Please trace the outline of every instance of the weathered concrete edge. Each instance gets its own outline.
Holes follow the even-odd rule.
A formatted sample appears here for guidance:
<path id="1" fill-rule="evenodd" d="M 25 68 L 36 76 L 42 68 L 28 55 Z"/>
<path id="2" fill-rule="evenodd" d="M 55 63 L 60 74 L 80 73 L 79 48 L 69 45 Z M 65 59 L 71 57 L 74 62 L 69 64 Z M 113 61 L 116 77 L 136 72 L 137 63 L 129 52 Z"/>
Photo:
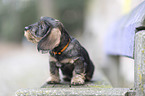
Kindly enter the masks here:
<path id="1" fill-rule="evenodd" d="M 43 96 L 58 95 L 64 95 L 62 96 L 67 95 L 79 96 L 82 95 L 94 95 L 98 96 L 96 95 L 103 96 L 128 96 L 129 94 L 133 94 L 136 92 L 133 90 L 128 89 L 130 88 L 42 88 L 38 89 L 20 89 L 14 94 L 17 96 Z"/>
<path id="2" fill-rule="evenodd" d="M 135 74 L 135 78 L 134 82 L 135 81 L 134 85 L 136 90 L 136 95 L 139 96 L 144 96 L 145 94 L 145 31 L 138 31 L 140 32 L 136 33 L 135 38 L 135 63 L 134 68 L 135 72 L 134 76 Z"/>

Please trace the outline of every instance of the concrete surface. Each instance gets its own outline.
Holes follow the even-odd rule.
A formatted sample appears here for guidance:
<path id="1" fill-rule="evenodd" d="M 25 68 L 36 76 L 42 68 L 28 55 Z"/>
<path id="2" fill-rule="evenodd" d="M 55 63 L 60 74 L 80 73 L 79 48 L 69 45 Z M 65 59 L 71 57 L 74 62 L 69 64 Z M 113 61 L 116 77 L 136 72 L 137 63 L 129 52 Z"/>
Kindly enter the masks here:
<path id="1" fill-rule="evenodd" d="M 53 88 L 45 89 L 47 88 L 43 88 L 41 89 L 25 89 L 21 90 L 21 89 L 16 92 L 16 96 L 53 96 L 51 95 L 55 96 L 57 95 L 61 96 L 59 95 L 64 96 L 85 96 L 83 95 L 87 96 L 90 95 L 88 96 L 92 95 L 90 96 L 135 96 L 135 93 L 131 90 L 128 88 Z M 126 93 L 129 92 L 131 93 Z M 129 95 L 130 94 L 132 95 Z"/>
<path id="2" fill-rule="evenodd" d="M 137 96 L 144 96 L 145 94 L 145 31 L 138 31 L 140 32 L 136 33 L 135 40 L 135 44 L 136 42 L 135 47 L 135 66 L 134 64 L 135 70 L 135 80 L 134 85 L 136 89 L 136 92 Z"/>

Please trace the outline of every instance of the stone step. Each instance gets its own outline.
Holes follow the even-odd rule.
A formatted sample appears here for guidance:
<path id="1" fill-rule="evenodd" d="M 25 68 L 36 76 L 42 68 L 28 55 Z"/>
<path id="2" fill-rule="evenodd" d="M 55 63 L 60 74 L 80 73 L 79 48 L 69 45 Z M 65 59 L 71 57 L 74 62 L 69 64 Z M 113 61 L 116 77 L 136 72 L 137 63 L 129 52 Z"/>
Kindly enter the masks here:
<path id="1" fill-rule="evenodd" d="M 77 86 L 72 85 L 68 82 L 63 82 L 60 84 L 49 84 L 45 83 L 41 88 L 35 89 L 20 89 L 16 92 L 16 96 L 52 96 L 59 95 L 63 96 L 68 95 L 79 96 L 86 95 L 84 96 L 90 95 L 103 96 L 107 95 L 106 96 L 110 95 L 111 96 L 134 96 L 135 94 L 133 89 L 125 88 L 112 88 L 111 84 L 107 81 L 106 80 L 102 80 L 100 81 L 94 81 L 86 82 L 86 84 Z"/>
<path id="2" fill-rule="evenodd" d="M 68 95 L 75 96 L 80 96 L 84 95 L 82 96 L 86 95 L 85 96 L 89 95 L 93 96 L 91 95 L 95 96 L 93 95 L 100 96 L 135 96 L 135 94 L 134 90 L 130 90 L 129 88 L 91 88 L 93 87 L 89 88 L 70 88 L 72 87 L 68 88 L 64 88 L 58 87 L 60 88 L 49 88 L 33 89 L 20 89 L 16 92 L 16 96 L 53 96 L 51 95 L 55 96 L 57 95 L 64 96 Z"/>

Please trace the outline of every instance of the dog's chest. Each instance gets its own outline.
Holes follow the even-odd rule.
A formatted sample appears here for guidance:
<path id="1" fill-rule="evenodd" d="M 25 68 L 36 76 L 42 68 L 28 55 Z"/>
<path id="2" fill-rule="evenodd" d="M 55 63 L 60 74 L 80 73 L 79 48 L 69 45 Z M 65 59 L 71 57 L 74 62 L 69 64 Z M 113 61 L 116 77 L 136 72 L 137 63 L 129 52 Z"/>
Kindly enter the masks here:
<path id="1" fill-rule="evenodd" d="M 58 60 L 54 57 L 50 56 L 50 63 L 51 61 L 55 62 L 56 66 L 60 68 L 65 65 L 68 64 L 66 65 L 70 64 L 74 64 L 74 63 L 78 58 L 79 60 L 79 57 L 67 58 L 61 59 L 63 60 Z"/>

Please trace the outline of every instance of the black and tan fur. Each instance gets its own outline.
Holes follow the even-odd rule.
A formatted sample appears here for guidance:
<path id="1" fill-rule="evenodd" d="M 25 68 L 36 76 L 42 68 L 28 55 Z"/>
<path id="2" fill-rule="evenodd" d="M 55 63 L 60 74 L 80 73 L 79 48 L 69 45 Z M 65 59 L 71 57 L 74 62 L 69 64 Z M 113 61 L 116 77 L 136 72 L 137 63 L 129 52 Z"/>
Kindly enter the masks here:
<path id="1" fill-rule="evenodd" d="M 47 52 L 49 52 L 50 56 L 50 61 L 49 59 L 50 65 L 50 77 L 47 82 L 48 83 L 60 83 L 59 71 L 59 67 L 60 68 L 64 76 L 63 79 L 67 81 L 71 81 L 71 84 L 75 85 L 78 84 L 84 84 L 86 80 L 87 81 L 91 80 L 94 70 L 94 66 L 91 60 L 90 59 L 88 54 L 84 47 L 82 47 L 80 43 L 74 38 L 69 35 L 61 22 L 55 19 L 48 17 L 41 17 L 40 21 L 26 27 L 25 28 L 25 35 L 28 40 L 34 43 L 37 43 L 37 47 L 38 51 Z"/>

